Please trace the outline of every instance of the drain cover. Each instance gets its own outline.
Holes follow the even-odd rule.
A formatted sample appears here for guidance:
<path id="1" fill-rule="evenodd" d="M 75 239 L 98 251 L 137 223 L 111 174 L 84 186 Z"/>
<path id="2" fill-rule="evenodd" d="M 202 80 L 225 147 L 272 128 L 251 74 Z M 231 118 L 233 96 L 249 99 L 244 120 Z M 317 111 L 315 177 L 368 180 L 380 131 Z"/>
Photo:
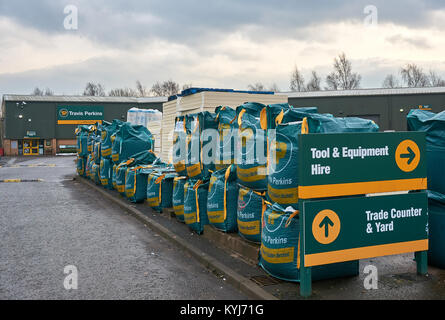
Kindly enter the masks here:
<path id="1" fill-rule="evenodd" d="M 283 282 L 282 280 L 276 279 L 271 277 L 267 275 L 262 275 L 258 276 L 252 276 L 250 279 L 256 283 L 261 286 L 266 286 L 278 284 Z"/>

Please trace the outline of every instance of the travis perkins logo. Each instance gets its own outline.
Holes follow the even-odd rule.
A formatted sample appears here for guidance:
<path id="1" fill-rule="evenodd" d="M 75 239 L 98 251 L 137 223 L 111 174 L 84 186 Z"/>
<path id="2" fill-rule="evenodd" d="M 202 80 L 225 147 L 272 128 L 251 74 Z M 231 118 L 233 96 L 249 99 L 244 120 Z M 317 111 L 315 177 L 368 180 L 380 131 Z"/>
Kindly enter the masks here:
<path id="1" fill-rule="evenodd" d="M 60 109 L 59 114 L 61 117 L 65 118 L 67 117 L 69 113 L 67 109 Z"/>

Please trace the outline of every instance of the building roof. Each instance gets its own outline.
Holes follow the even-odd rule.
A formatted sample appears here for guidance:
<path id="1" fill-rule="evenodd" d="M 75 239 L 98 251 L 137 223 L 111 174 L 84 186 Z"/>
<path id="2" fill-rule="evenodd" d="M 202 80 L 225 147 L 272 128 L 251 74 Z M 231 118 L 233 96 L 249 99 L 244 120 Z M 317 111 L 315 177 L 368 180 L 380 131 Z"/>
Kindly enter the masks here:
<path id="1" fill-rule="evenodd" d="M 24 95 L 5 94 L 3 97 L 3 101 L 31 102 L 79 102 L 86 103 L 90 102 L 109 103 L 153 103 L 160 102 L 162 103 L 167 101 L 167 97 L 143 97 L 139 98 L 127 97 L 109 97 L 87 96 L 72 96 L 60 95 L 46 96 Z"/>
<path id="2" fill-rule="evenodd" d="M 171 101 L 177 99 L 178 97 L 182 97 L 202 92 L 210 91 L 211 92 L 234 92 L 238 93 L 257 94 L 268 94 L 272 95 L 275 93 L 272 91 L 256 91 L 227 89 L 213 88 L 199 88 L 194 87 L 183 90 L 180 94 L 170 96 L 167 101 Z"/>
<path id="3" fill-rule="evenodd" d="M 398 88 L 388 89 L 384 88 L 376 89 L 365 89 L 347 90 L 325 91 L 298 92 L 288 92 L 282 93 L 287 95 L 290 98 L 305 98 L 328 97 L 358 96 L 369 96 L 392 95 L 399 95 L 422 94 L 445 94 L 445 87 L 426 87 L 422 88 Z"/>

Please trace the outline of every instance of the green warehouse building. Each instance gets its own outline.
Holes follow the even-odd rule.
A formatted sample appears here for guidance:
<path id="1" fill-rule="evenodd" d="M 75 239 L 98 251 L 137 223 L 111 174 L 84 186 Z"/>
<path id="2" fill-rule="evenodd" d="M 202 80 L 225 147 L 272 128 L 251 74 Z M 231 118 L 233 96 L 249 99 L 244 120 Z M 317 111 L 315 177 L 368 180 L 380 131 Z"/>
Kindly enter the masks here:
<path id="1" fill-rule="evenodd" d="M 296 107 L 317 106 L 320 113 L 330 113 L 338 117 L 350 117 L 355 116 L 370 119 L 377 123 L 382 131 L 386 130 L 407 131 L 407 124 L 406 117 L 410 110 L 421 106 L 427 110 L 437 113 L 445 110 L 445 87 L 430 87 L 426 88 L 406 88 L 384 89 L 369 89 L 334 91 L 296 92 L 287 93 L 289 104 Z"/>
<path id="2" fill-rule="evenodd" d="M 5 155 L 53 155 L 68 147 L 76 145 L 75 128 L 80 124 L 90 124 L 99 121 L 111 121 L 116 118 L 126 121 L 127 111 L 134 107 L 141 109 L 154 109 L 162 111 L 162 104 L 168 100 L 163 97 L 132 98 L 122 97 L 61 96 L 47 96 L 13 95 L 5 94 L 3 98 L 0 113 L 0 147 Z"/>
<path id="3" fill-rule="evenodd" d="M 99 120 L 111 121 L 115 119 L 126 120 L 127 111 L 134 106 L 140 109 L 155 109 L 163 111 L 163 105 L 168 101 L 167 97 L 130 98 L 122 97 L 55 96 L 10 95 L 3 96 L 0 112 L 0 150 L 3 150 L 5 155 L 49 155 L 58 153 L 66 146 L 75 145 L 75 136 L 74 131 L 77 125 L 93 123 Z M 278 93 L 287 97 L 289 104 L 298 107 L 317 106 L 320 113 L 330 113 L 338 117 L 350 117 L 354 116 L 370 119 L 376 122 L 382 131 L 387 130 L 403 131 L 407 130 L 406 117 L 411 109 L 420 107 L 437 113 L 445 110 L 445 87 L 427 88 L 366 89 L 337 91 L 296 92 Z M 196 108 L 202 107 L 198 104 Z"/>

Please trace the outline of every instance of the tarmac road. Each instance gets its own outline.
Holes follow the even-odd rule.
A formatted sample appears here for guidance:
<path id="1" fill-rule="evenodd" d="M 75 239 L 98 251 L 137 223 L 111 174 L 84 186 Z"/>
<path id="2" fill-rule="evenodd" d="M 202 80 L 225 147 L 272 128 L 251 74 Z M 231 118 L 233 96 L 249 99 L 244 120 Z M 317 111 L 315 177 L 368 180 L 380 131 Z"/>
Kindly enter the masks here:
<path id="1" fill-rule="evenodd" d="M 80 183 L 72 180 L 75 171 L 74 156 L 60 156 L 59 157 L 5 158 L 0 159 L 0 179 L 43 179 L 43 182 L 22 182 L 0 183 L 0 299 L 198 299 L 222 300 L 229 299 L 247 299 L 247 297 L 210 272 L 188 255 L 178 250 L 172 244 L 114 205 L 105 202 L 103 198 Z M 64 286 L 65 275 L 64 268 L 69 265 L 76 266 L 78 273 L 77 289 L 67 290 Z"/>

